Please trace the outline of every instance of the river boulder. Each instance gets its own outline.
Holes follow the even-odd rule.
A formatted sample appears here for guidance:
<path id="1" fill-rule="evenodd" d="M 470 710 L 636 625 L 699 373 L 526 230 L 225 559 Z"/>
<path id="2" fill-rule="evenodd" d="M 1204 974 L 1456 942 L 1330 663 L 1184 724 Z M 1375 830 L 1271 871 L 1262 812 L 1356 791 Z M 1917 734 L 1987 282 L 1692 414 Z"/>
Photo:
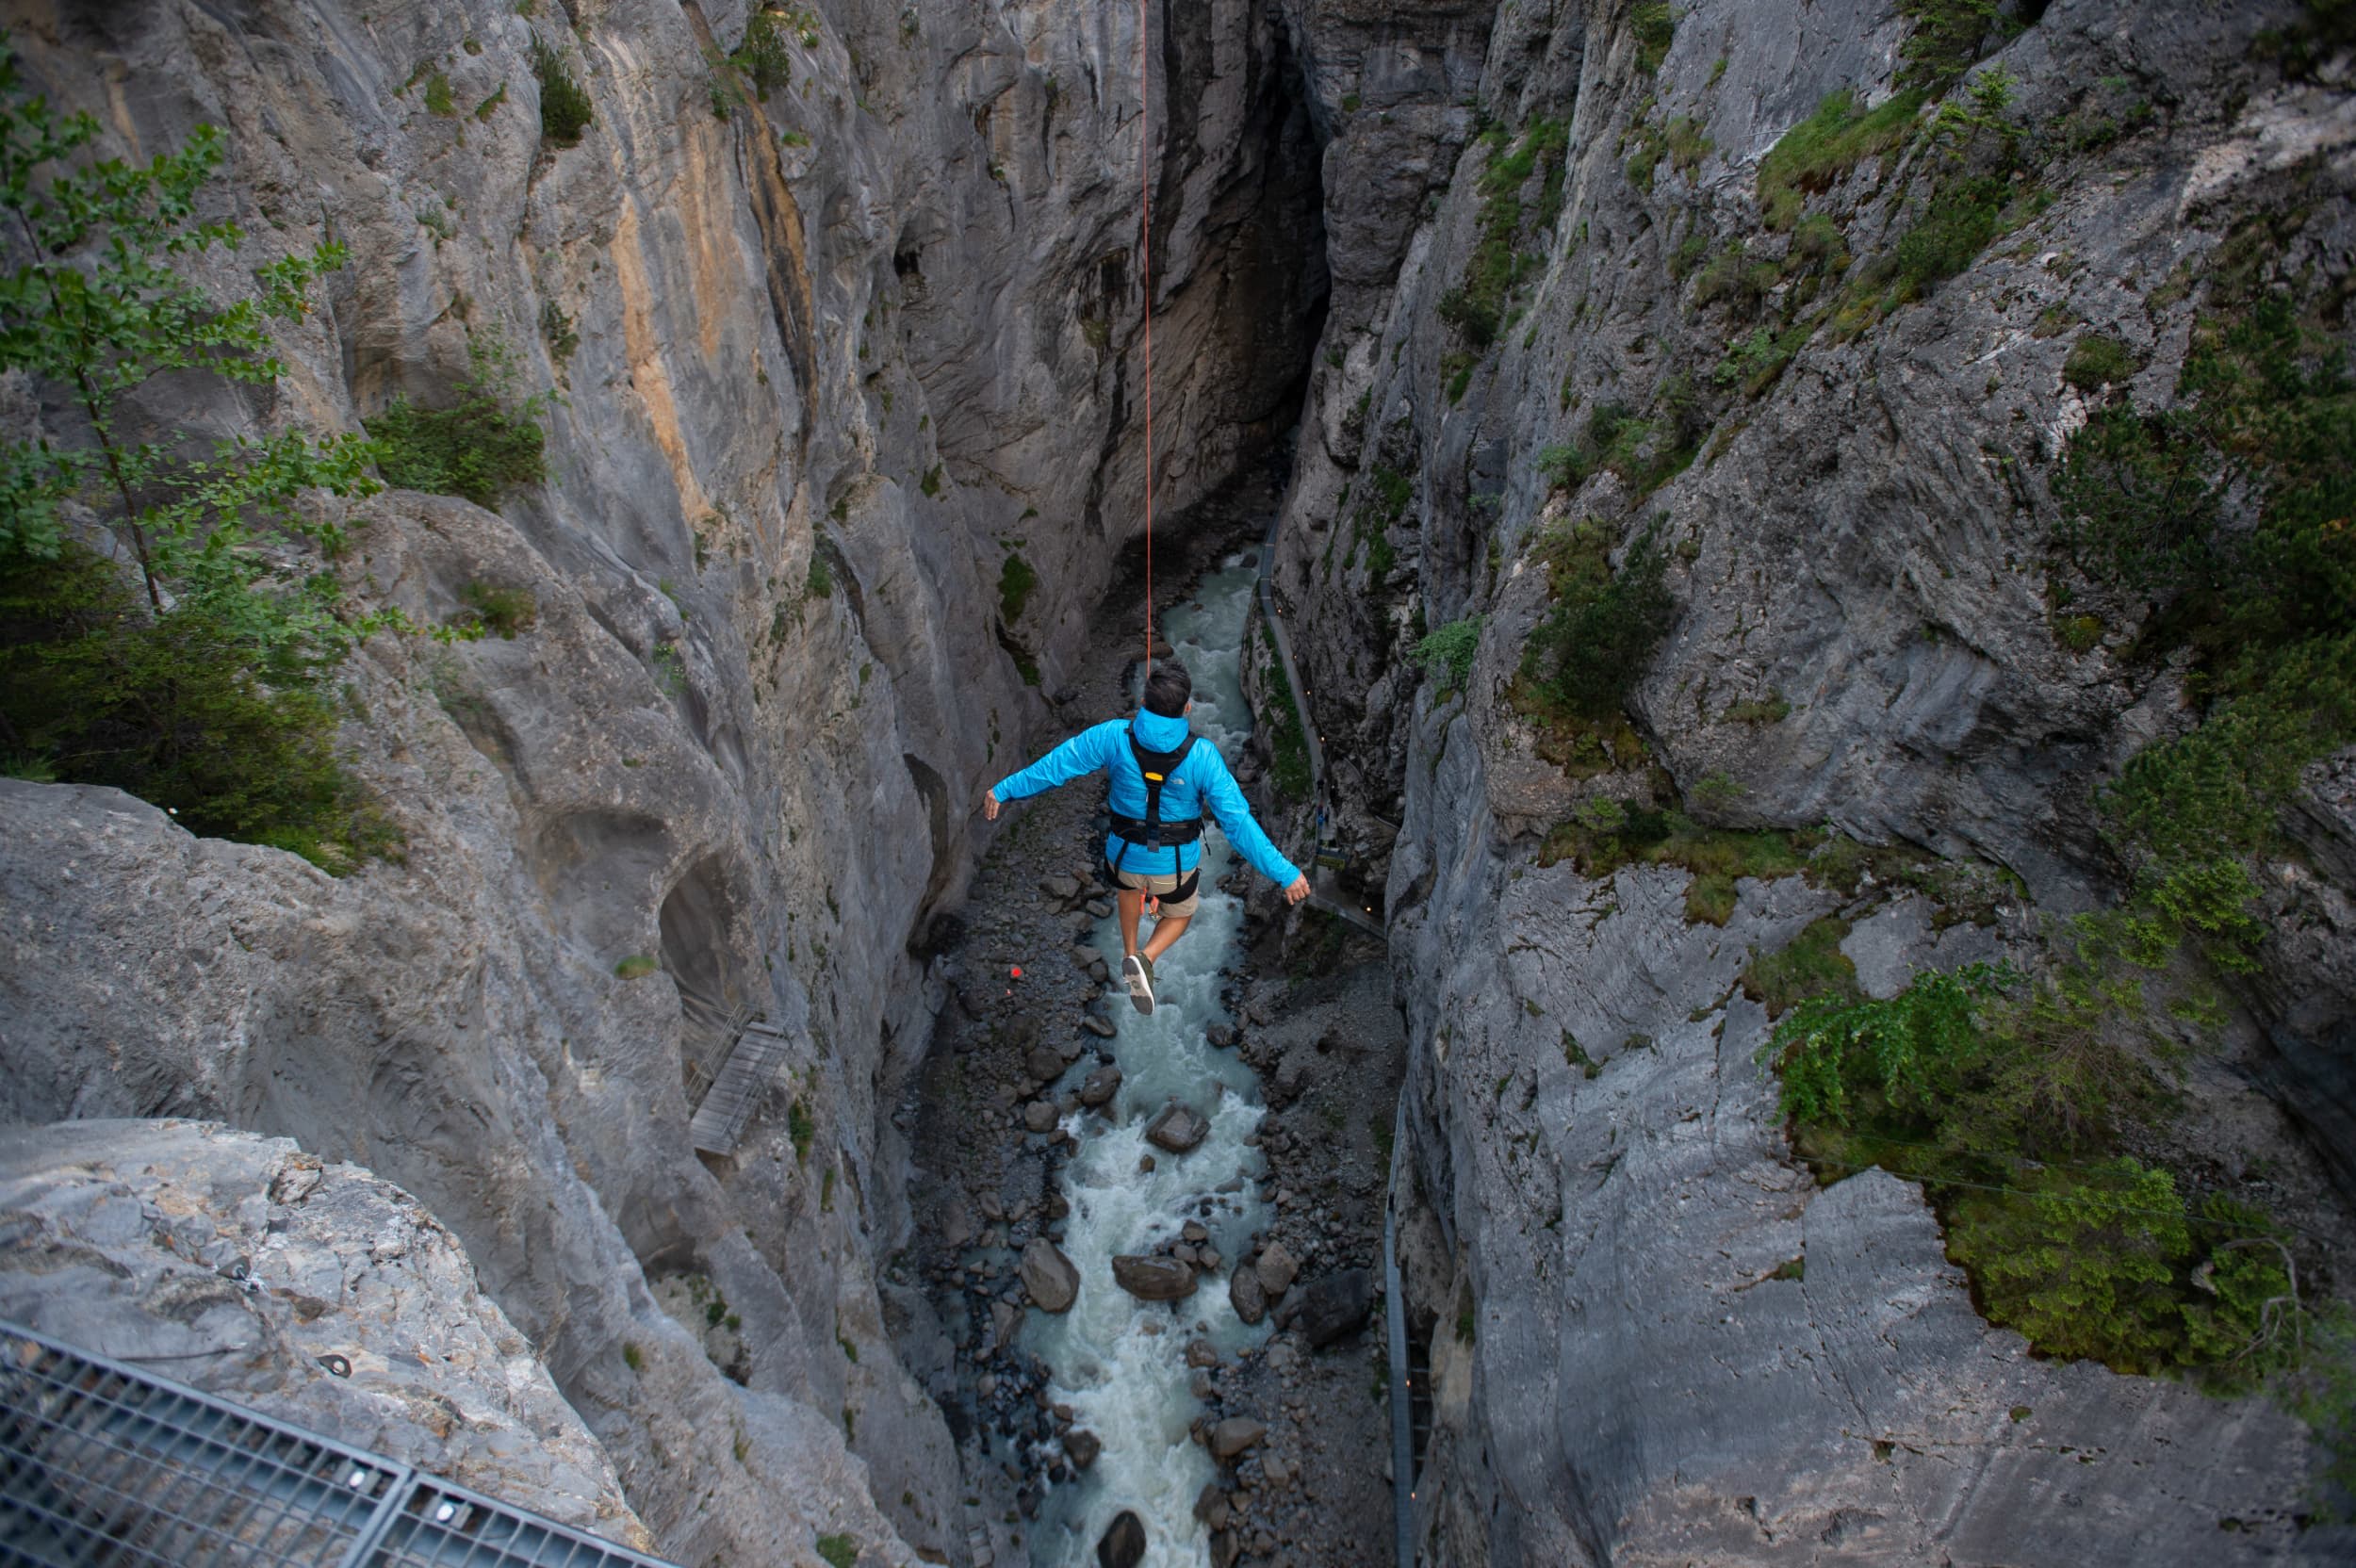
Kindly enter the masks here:
<path id="1" fill-rule="evenodd" d="M 1254 1266 L 1261 1285 L 1271 1299 L 1282 1296 L 1291 1285 L 1299 1273 L 1299 1263 L 1280 1242 L 1271 1242 L 1260 1254 Z"/>
<path id="2" fill-rule="evenodd" d="M 1371 1277 L 1367 1268 L 1354 1267 L 1323 1276 L 1308 1285 L 1302 1293 L 1302 1302 L 1295 1324 L 1313 1348 L 1320 1348 L 1365 1327 L 1371 1307 Z"/>
<path id="3" fill-rule="evenodd" d="M 1190 1296 L 1196 1288 L 1196 1273 L 1191 1267 L 1171 1258 L 1139 1255 L 1118 1255 L 1111 1260 L 1115 1282 L 1133 1296 L 1145 1300 L 1171 1300 Z"/>
<path id="4" fill-rule="evenodd" d="M 1146 1536 L 1142 1523 L 1134 1511 L 1124 1511 L 1118 1515 L 1098 1543 L 1096 1554 L 1100 1568 L 1135 1568 L 1143 1559 L 1146 1548 Z"/>
<path id="5" fill-rule="evenodd" d="M 1267 1315 L 1267 1295 L 1254 1267 L 1249 1265 L 1238 1266 L 1231 1277 L 1229 1289 L 1230 1300 L 1240 1320 L 1247 1325 L 1258 1325 Z"/>
<path id="6" fill-rule="evenodd" d="M 1156 1115 L 1147 1127 L 1145 1135 L 1148 1141 L 1168 1152 L 1186 1153 L 1200 1146 L 1207 1135 L 1209 1126 L 1206 1119 L 1187 1106 L 1173 1102 Z"/>
<path id="7" fill-rule="evenodd" d="M 1044 1237 L 1034 1237 L 1025 1247 L 1019 1264 L 1020 1277 L 1034 1304 L 1052 1314 L 1065 1313 L 1074 1304 L 1080 1284 L 1080 1272 L 1069 1257 Z"/>

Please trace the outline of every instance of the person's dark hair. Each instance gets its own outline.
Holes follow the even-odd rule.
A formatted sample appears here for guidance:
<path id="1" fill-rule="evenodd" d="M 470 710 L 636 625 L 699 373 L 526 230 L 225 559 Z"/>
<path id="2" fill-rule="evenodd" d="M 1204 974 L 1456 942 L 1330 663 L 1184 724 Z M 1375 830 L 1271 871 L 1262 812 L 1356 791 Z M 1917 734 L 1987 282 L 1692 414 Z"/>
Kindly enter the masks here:
<path id="1" fill-rule="evenodd" d="M 1173 660 L 1163 660 L 1154 664 L 1145 683 L 1143 704 L 1148 711 L 1173 718 L 1183 716 L 1191 695 L 1191 678 L 1185 667 Z"/>

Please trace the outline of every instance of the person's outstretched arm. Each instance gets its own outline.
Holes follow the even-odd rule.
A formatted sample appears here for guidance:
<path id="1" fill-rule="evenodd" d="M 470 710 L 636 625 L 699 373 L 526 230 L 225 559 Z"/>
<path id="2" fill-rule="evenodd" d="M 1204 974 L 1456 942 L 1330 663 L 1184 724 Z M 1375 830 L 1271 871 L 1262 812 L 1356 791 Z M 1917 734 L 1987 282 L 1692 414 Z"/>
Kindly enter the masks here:
<path id="1" fill-rule="evenodd" d="M 1110 743 L 1118 741 L 1125 721 L 1114 720 L 1092 727 L 1065 741 L 1039 760 L 1003 779 L 986 792 L 982 809 L 987 820 L 995 821 L 1002 804 L 1037 794 L 1104 768 L 1108 759 Z"/>
<path id="2" fill-rule="evenodd" d="M 1287 902 L 1296 905 L 1311 894 L 1307 877 L 1280 852 L 1258 825 L 1240 788 L 1235 782 L 1219 753 L 1206 745 L 1209 755 L 1198 776 L 1201 792 L 1230 842 L 1261 873 L 1284 890 Z"/>

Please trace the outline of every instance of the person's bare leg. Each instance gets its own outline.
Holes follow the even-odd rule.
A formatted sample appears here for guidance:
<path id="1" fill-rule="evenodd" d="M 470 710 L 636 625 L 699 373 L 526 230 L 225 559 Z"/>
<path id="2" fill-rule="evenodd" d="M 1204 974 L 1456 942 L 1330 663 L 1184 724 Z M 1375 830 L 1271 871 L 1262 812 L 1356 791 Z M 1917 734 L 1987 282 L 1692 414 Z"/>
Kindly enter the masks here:
<path id="1" fill-rule="evenodd" d="M 1143 952 L 1146 959 L 1157 961 L 1185 932 L 1193 917 L 1177 917 L 1164 916 L 1158 921 Z"/>
<path id="2" fill-rule="evenodd" d="M 1124 956 L 1138 953 L 1137 931 L 1141 916 L 1144 896 L 1141 891 L 1123 889 L 1115 890 L 1118 918 L 1124 947 Z"/>

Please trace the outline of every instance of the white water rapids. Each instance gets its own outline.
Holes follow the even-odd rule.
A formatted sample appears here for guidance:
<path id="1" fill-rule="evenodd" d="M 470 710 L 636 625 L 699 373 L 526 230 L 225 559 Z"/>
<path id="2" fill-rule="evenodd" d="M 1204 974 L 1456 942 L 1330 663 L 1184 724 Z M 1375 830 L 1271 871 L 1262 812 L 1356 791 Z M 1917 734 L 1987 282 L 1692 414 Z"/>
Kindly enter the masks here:
<path id="1" fill-rule="evenodd" d="M 1080 1145 L 1062 1173 L 1071 1211 L 1062 1246 L 1083 1274 L 1077 1305 L 1062 1317 L 1029 1312 L 1023 1343 L 1054 1369 L 1051 1398 L 1073 1407 L 1077 1423 L 1102 1438 L 1104 1450 L 1089 1473 L 1055 1490 L 1035 1527 L 1032 1561 L 1043 1565 L 1092 1565 L 1096 1542 L 1121 1511 L 1133 1510 L 1145 1525 L 1149 1568 L 1191 1568 L 1208 1561 L 1207 1535 L 1191 1510 L 1214 1465 L 1187 1433 L 1199 1408 L 1182 1355 L 1189 1340 L 1207 1336 L 1227 1358 L 1268 1331 L 1243 1326 L 1227 1301 L 1226 1274 L 1263 1221 L 1256 1179 L 1264 1168 L 1259 1149 L 1245 1144 L 1264 1115 L 1254 1075 L 1234 1052 L 1209 1047 L 1204 1031 L 1223 1019 L 1220 971 L 1235 956 L 1243 908 L 1216 886 L 1238 862 L 1226 841 L 1212 830 L 1203 840 L 1203 906 L 1188 932 L 1157 965 L 1157 1010 L 1148 1018 L 1119 1000 L 1114 1053 L 1125 1081 L 1106 1118 L 1085 1110 L 1065 1120 Z M 1203 580 L 1193 602 L 1167 615 L 1162 629 L 1194 679 L 1194 732 L 1233 760 L 1252 727 L 1239 683 L 1241 645 L 1256 579 L 1249 554 L 1230 558 Z M 1114 1254 L 1149 1252 L 1191 1218 L 1206 1226 L 1226 1266 L 1189 1298 L 1173 1304 L 1135 1301 L 1111 1278 Z M 1151 1148 L 1142 1135 L 1151 1117 L 1173 1096 L 1209 1118 L 1210 1135 L 1193 1152 L 1176 1156 Z M 1102 921 L 1094 938 L 1117 974 L 1122 953 L 1116 924 Z M 1156 1160 L 1152 1173 L 1138 1170 L 1145 1154 Z M 1094 1064 L 1084 1056 L 1074 1076 Z"/>

